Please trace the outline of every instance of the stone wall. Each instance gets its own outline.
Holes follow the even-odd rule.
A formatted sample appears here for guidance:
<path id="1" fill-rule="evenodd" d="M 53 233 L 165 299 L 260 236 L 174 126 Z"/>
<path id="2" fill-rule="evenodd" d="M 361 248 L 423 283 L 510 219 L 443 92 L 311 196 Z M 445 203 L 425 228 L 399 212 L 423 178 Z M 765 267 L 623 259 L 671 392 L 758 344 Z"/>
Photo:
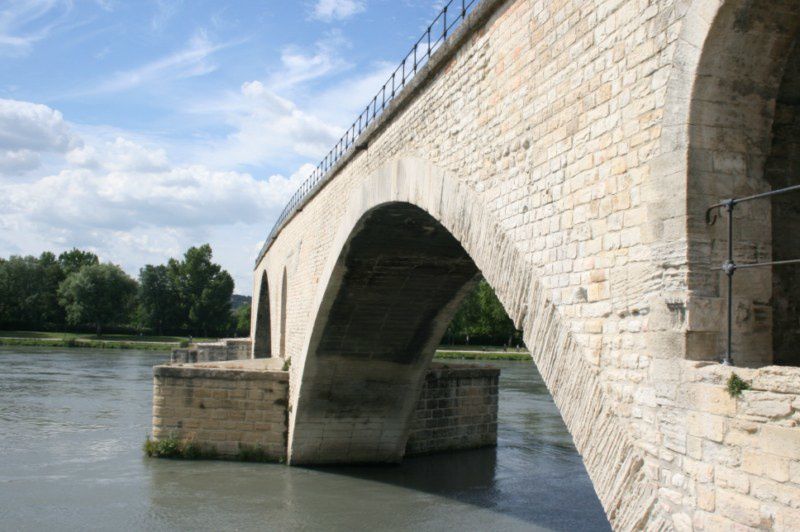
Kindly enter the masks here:
<path id="1" fill-rule="evenodd" d="M 153 438 L 159 440 L 172 437 L 191 440 L 203 448 L 213 447 L 222 458 L 237 458 L 242 450 L 258 448 L 263 451 L 266 458 L 278 461 L 285 458 L 288 381 L 288 373 L 280 370 L 280 362 L 268 359 L 159 366 L 154 367 Z"/>
<path id="2" fill-rule="evenodd" d="M 483 367 L 434 364 L 426 375 L 422 392 L 414 413 L 405 452 L 406 456 L 451 450 L 474 448 L 497 445 L 498 382 L 500 370 Z"/>
<path id="3" fill-rule="evenodd" d="M 672 515 L 677 528 L 685 530 L 797 530 L 800 525 L 800 440 L 797 427 L 800 422 L 800 369 L 774 366 L 759 369 L 731 368 L 715 364 L 684 362 L 663 374 L 663 383 L 653 398 L 653 407 L 659 402 L 661 408 L 634 407 L 633 416 L 645 418 L 654 417 L 658 428 L 656 438 L 649 443 L 641 442 L 657 460 L 649 462 L 647 466 L 650 476 L 660 479 L 660 501 Z M 733 371 L 751 386 L 738 397 L 731 397 L 726 388 L 726 382 Z"/>
<path id="4" fill-rule="evenodd" d="M 172 437 L 191 441 L 206 449 L 213 447 L 221 458 L 238 459 L 242 450 L 262 449 L 265 458 L 282 462 L 286 457 L 288 373 L 280 368 L 284 361 L 277 359 L 253 359 L 247 360 L 156 366 L 154 370 L 153 439 L 158 440 Z M 497 433 L 497 409 L 499 369 L 487 367 L 442 365 L 435 364 L 429 370 L 415 411 L 405 453 L 411 455 L 496 445 Z"/>

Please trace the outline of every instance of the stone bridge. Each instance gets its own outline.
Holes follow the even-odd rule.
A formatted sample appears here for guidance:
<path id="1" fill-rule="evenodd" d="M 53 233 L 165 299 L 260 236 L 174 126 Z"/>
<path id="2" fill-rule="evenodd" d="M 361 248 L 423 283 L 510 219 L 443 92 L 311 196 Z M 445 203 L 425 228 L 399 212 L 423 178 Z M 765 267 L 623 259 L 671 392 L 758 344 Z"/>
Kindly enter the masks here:
<path id="1" fill-rule="evenodd" d="M 458 305 L 482 273 L 517 325 L 569 429 L 612 525 L 617 529 L 784 530 L 800 528 L 800 400 L 799 285 L 791 268 L 741 270 L 735 278 L 734 368 L 717 364 L 723 350 L 725 285 L 719 270 L 728 240 L 724 224 L 706 225 L 703 212 L 712 203 L 800 182 L 800 0 L 483 0 L 320 181 L 308 187 L 267 241 L 254 267 L 253 356 L 290 360 L 288 460 L 293 464 L 398 461 L 405 447 L 410 417 L 435 349 Z M 779 200 L 755 202 L 737 211 L 736 251 L 739 262 L 800 257 L 800 200 L 787 195 Z M 724 385 L 732 371 L 751 385 L 739 397 L 729 396 Z"/>

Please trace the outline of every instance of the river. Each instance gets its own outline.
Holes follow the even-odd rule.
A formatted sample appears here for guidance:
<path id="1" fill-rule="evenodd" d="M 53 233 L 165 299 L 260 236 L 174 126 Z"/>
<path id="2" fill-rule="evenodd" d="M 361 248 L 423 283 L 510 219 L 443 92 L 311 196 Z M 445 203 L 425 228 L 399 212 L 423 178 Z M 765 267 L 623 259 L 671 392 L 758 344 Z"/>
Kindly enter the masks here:
<path id="1" fill-rule="evenodd" d="M 406 459 L 400 466 L 318 468 L 293 468 L 277 464 L 251 464 L 215 461 L 177 461 L 144 458 L 141 448 L 151 423 L 152 366 L 165 360 L 165 353 L 134 351 L 0 347 L 0 530 L 313 530 L 606 530 L 610 528 L 580 458 L 550 396 L 532 364 L 516 362 L 492 363 L 502 368 L 499 410 L 499 440 L 496 448 Z"/>

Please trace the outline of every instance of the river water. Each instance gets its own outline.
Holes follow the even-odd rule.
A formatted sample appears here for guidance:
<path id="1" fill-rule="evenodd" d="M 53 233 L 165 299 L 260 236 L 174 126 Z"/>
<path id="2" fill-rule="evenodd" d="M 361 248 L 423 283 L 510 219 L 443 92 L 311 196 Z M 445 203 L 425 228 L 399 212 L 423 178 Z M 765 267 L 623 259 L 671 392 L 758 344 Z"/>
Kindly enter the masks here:
<path id="1" fill-rule="evenodd" d="M 293 468 L 276 464 L 249 464 L 215 461 L 176 461 L 144 458 L 141 447 L 151 424 L 152 366 L 165 360 L 165 354 L 135 351 L 0 347 L 0 530 L 313 530 L 609 530 L 609 525 L 569 435 L 533 364 L 517 362 L 497 363 L 502 367 L 499 409 L 499 440 L 497 448 L 406 459 L 400 466 L 316 468 Z"/>

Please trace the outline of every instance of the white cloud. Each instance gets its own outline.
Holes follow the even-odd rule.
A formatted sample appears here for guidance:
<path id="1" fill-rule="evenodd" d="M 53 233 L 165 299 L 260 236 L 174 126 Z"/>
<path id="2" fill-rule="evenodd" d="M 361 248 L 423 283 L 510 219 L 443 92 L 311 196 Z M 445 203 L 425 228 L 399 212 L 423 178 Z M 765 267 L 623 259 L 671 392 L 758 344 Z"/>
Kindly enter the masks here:
<path id="1" fill-rule="evenodd" d="M 80 139 L 71 132 L 61 113 L 43 105 L 8 99 L 0 99 L 0 175 L 26 172 L 41 166 L 41 155 L 56 153 L 64 153 L 81 145 Z"/>
<path id="2" fill-rule="evenodd" d="M 278 95 L 261 82 L 257 80 L 243 83 L 239 92 L 209 101 L 196 102 L 187 112 L 207 116 L 214 121 L 223 121 L 231 127 L 231 132 L 224 137 L 206 142 L 196 154 L 195 159 L 213 167 L 230 168 L 242 165 L 255 166 L 267 164 L 275 166 L 290 166 L 300 159 L 316 159 L 329 150 L 343 129 L 330 124 L 304 111 L 291 101 Z"/>
<path id="3" fill-rule="evenodd" d="M 61 23 L 64 15 L 71 8 L 71 2 L 56 0 L 12 0 L 4 3 L 0 7 L 0 51 L 12 54 L 26 54 L 35 43 L 47 37 L 51 31 Z"/>
<path id="4" fill-rule="evenodd" d="M 360 0 L 318 0 L 314 6 L 312 16 L 317 19 L 325 21 L 340 20 L 346 19 L 365 10 L 365 3 Z"/>
<path id="5" fill-rule="evenodd" d="M 156 0 L 156 11 L 151 20 L 151 29 L 154 31 L 159 32 L 163 30 L 167 24 L 178 12 L 182 6 L 182 1 L 178 0 Z"/>
<path id="6" fill-rule="evenodd" d="M 120 92 L 156 82 L 161 83 L 180 79 L 205 75 L 215 71 L 218 65 L 209 59 L 215 52 L 237 43 L 214 43 L 208 39 L 207 35 L 201 31 L 192 38 L 184 48 L 166 56 L 136 68 L 115 73 L 110 79 L 104 81 L 89 89 L 76 93 L 71 96 Z"/>
<path id="7" fill-rule="evenodd" d="M 85 140 L 72 133 L 59 113 L 47 107 L 26 102 L 0 102 L 15 112 L 0 113 L 0 117 L 25 117 L 29 119 L 2 123 L 25 123 L 26 127 L 0 128 L 1 139 L 6 147 L 24 147 L 33 158 L 57 149 L 62 157 L 61 170 L 29 179 L 13 178 L 0 180 L 0 248 L 4 253 L 38 253 L 46 249 L 58 250 L 78 245 L 94 250 L 107 260 L 122 264 L 132 275 L 146 262 L 162 262 L 171 256 L 177 256 L 190 246 L 209 241 L 219 250 L 216 258 L 234 275 L 239 291 L 250 292 L 252 245 L 267 234 L 269 223 L 312 169 L 310 165 L 303 166 L 290 176 L 274 175 L 265 180 L 256 179 L 249 173 L 217 170 L 201 164 L 171 164 L 164 149 L 145 145 L 118 135 L 110 138 Z"/>
<path id="8" fill-rule="evenodd" d="M 296 46 L 290 46 L 284 47 L 281 53 L 282 69 L 271 76 L 267 84 L 273 90 L 279 91 L 283 89 L 290 88 L 304 82 L 323 77 L 334 72 L 340 72 L 347 69 L 351 66 L 348 62 L 344 60 L 339 52 L 343 49 L 349 47 L 349 42 L 337 32 L 331 32 L 315 43 L 313 52 L 308 53 Z"/>

